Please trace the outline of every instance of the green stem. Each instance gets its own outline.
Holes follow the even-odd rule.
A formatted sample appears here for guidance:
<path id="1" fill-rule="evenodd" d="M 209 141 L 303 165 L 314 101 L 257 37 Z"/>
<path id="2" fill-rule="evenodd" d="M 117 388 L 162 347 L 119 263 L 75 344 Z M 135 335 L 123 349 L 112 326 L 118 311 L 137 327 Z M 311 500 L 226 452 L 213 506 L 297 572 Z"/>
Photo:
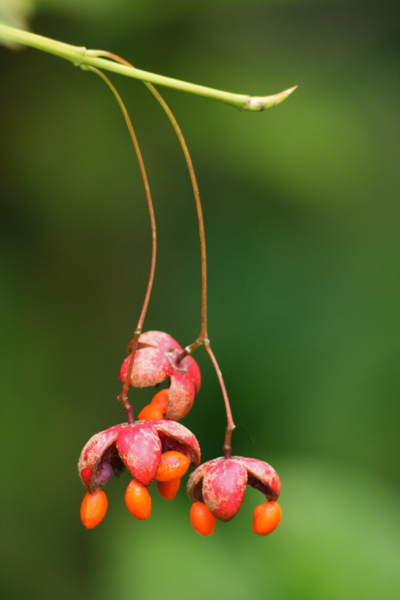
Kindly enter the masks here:
<path id="1" fill-rule="evenodd" d="M 254 97 L 226 92 L 170 78 L 119 64 L 109 60 L 96 57 L 100 51 L 92 51 L 85 48 L 71 45 L 35 34 L 3 25 L 0 25 L 0 39 L 25 45 L 50 53 L 70 61 L 76 66 L 90 66 L 114 72 L 118 74 L 185 92 L 219 101 L 245 111 L 258 112 L 272 107 L 282 102 L 295 90 L 297 86 L 271 96 Z"/>

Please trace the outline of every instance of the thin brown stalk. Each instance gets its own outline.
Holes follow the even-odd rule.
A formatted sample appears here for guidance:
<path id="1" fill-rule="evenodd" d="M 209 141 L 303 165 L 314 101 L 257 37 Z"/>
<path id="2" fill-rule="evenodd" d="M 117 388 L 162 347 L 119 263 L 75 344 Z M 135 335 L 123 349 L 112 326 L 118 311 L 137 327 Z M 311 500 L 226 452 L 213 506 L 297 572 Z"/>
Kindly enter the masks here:
<path id="1" fill-rule="evenodd" d="M 134 364 L 134 360 L 143 326 L 150 298 L 154 277 L 156 258 L 156 251 L 157 247 L 156 240 L 156 228 L 154 210 L 147 176 L 142 156 L 136 135 L 134 130 L 126 108 L 119 94 L 114 86 L 106 76 L 99 70 L 93 67 L 88 67 L 89 70 L 94 72 L 101 77 L 112 91 L 118 102 L 124 116 L 132 141 L 134 145 L 142 176 L 147 200 L 150 218 L 152 235 L 152 245 L 151 264 L 148 284 L 142 309 L 137 326 L 135 330 L 131 348 L 130 362 L 126 378 L 121 393 L 118 398 L 123 404 L 129 424 L 134 422 L 133 410 L 128 400 L 127 394 L 130 380 Z"/>
<path id="2" fill-rule="evenodd" d="M 227 417 L 227 425 L 226 429 L 224 446 L 223 446 L 225 458 L 230 458 L 232 450 L 231 449 L 231 439 L 232 433 L 235 428 L 229 401 L 226 389 L 220 368 L 219 367 L 216 359 L 211 349 L 210 345 L 206 343 L 204 345 L 207 352 L 214 366 L 219 381 L 223 396 L 224 400 Z"/>

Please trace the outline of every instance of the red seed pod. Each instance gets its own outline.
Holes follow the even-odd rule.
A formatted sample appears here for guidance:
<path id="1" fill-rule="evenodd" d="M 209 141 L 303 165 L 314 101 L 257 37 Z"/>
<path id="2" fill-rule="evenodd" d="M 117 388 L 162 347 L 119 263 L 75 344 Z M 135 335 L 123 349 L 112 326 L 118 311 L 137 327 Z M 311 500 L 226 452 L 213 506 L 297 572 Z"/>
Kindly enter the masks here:
<path id="1" fill-rule="evenodd" d="M 164 499 L 169 500 L 174 499 L 179 489 L 181 480 L 182 479 L 178 478 L 167 481 L 157 481 L 157 485 L 159 493 Z"/>
<path id="2" fill-rule="evenodd" d="M 269 501 L 278 499 L 280 491 L 280 483 L 278 475 L 272 467 L 265 462 L 250 458 L 240 457 L 227 458 L 221 457 L 202 464 L 190 475 L 187 486 L 188 494 L 192 500 L 204 502 L 216 518 L 225 521 L 232 519 L 238 511 L 243 501 L 247 484 L 261 491 Z"/>
<path id="3" fill-rule="evenodd" d="M 216 518 L 204 503 L 199 501 L 193 503 L 190 512 L 190 518 L 193 526 L 196 531 L 200 534 L 204 536 L 211 535 L 214 531 L 216 522 Z"/>
<path id="4" fill-rule="evenodd" d="M 137 481 L 132 480 L 128 486 L 125 495 L 125 499 L 126 505 L 131 514 L 139 520 L 145 520 L 150 517 L 151 511 L 151 498 L 147 488 Z"/>
<path id="5" fill-rule="evenodd" d="M 99 490 L 93 494 L 87 492 L 83 500 L 80 511 L 81 520 L 84 526 L 89 529 L 96 527 L 103 519 L 107 511 L 108 503 L 106 495 L 102 490 Z"/>
<path id="6" fill-rule="evenodd" d="M 274 501 L 266 502 L 256 507 L 253 514 L 253 523 L 252 528 L 255 533 L 259 535 L 267 535 L 273 531 L 278 525 L 281 519 L 282 513 L 280 505 Z"/>
<path id="7" fill-rule="evenodd" d="M 79 461 L 78 467 L 81 478 L 88 491 L 93 494 L 108 481 L 112 475 L 127 467 L 134 478 L 145 486 L 149 485 L 156 475 L 161 459 L 161 455 L 169 451 L 175 451 L 183 455 L 195 468 L 200 462 L 200 449 L 196 438 L 186 427 L 174 421 L 164 420 L 151 420 L 149 421 L 139 421 L 131 425 L 117 425 L 97 434 L 90 439 L 83 449 Z"/>
<path id="8" fill-rule="evenodd" d="M 134 364 L 129 384 L 134 387 L 144 387 L 157 385 L 169 378 L 170 382 L 168 404 L 165 417 L 170 420 L 180 420 L 187 414 L 193 405 L 194 399 L 200 388 L 200 373 L 197 364 L 191 356 L 186 356 L 181 361 L 177 361 L 183 349 L 172 337 L 165 333 L 156 331 L 151 331 L 142 334 L 139 339 L 138 347 L 135 356 Z M 121 368 L 120 375 L 121 382 L 125 382 L 128 373 L 131 357 L 127 356 Z"/>
<path id="9" fill-rule="evenodd" d="M 93 494 L 104 485 L 112 475 L 120 470 L 122 463 L 116 452 L 115 444 L 119 432 L 122 430 L 122 426 L 117 425 L 96 434 L 87 442 L 82 451 L 79 459 L 78 468 L 80 476 L 89 493 Z"/>
<path id="10" fill-rule="evenodd" d="M 145 486 L 149 485 L 156 474 L 161 457 L 162 451 L 161 442 L 155 430 L 150 426 L 146 426 L 146 423 L 153 423 L 147 421 L 143 426 L 129 425 L 121 430 L 116 441 L 116 446 L 119 455 L 133 477 Z"/>
<path id="11" fill-rule="evenodd" d="M 166 482 L 174 479 L 183 477 L 186 473 L 190 464 L 190 460 L 185 456 L 179 452 L 175 451 L 169 451 L 161 455 L 161 459 L 159 465 L 155 478 L 158 481 Z"/>

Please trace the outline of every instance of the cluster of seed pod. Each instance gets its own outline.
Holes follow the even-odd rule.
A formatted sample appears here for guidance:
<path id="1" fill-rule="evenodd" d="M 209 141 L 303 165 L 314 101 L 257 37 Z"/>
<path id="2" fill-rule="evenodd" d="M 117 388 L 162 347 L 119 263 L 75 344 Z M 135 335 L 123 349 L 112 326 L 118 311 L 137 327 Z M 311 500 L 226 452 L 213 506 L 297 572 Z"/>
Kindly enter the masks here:
<path id="1" fill-rule="evenodd" d="M 154 479 L 163 498 L 170 500 L 177 494 L 181 480 L 191 464 L 195 468 L 188 481 L 187 488 L 189 496 L 193 502 L 190 513 L 190 518 L 195 530 L 203 536 L 213 533 L 217 519 L 227 521 L 234 517 L 243 501 L 247 484 L 263 492 L 267 500 L 254 510 L 253 531 L 261 535 L 266 535 L 275 529 L 280 520 L 281 510 L 276 501 L 280 492 L 280 480 L 274 469 L 266 463 L 256 459 L 241 457 L 222 457 L 201 464 L 200 448 L 195 435 L 177 421 L 189 412 L 200 386 L 200 372 L 194 359 L 190 355 L 178 360 L 182 349 L 173 338 L 163 332 L 148 332 L 141 335 L 129 383 L 133 387 L 156 386 L 166 380 L 170 379 L 170 387 L 157 393 L 149 405 L 145 406 L 139 414 L 139 420 L 132 424 L 119 424 L 94 435 L 83 448 L 78 465 L 80 477 L 87 490 L 81 508 L 81 520 L 89 530 L 99 524 L 106 514 L 107 498 L 102 488 L 113 474 L 117 474 L 126 467 L 133 478 L 126 489 L 125 500 L 128 510 L 139 520 L 146 520 L 151 514 L 151 498 L 147 488 Z M 130 356 L 121 367 L 120 378 L 124 383 L 128 373 Z"/>
<path id="2" fill-rule="evenodd" d="M 235 427 L 223 378 L 210 345 L 207 330 L 207 268 L 204 224 L 199 190 L 188 148 L 176 119 L 157 90 L 147 81 L 147 86 L 165 111 L 176 133 L 186 161 L 193 189 L 199 228 L 201 263 L 201 326 L 198 338 L 184 350 L 172 337 L 165 333 L 157 331 L 142 333 L 144 320 L 151 293 L 156 261 L 156 225 L 149 185 L 139 145 L 126 109 L 115 87 L 101 71 L 93 67 L 88 67 L 105 81 L 117 99 L 123 113 L 137 156 L 147 197 L 152 235 L 152 249 L 149 279 L 143 306 L 132 341 L 128 349 L 129 355 L 123 363 L 120 372 L 123 389 L 118 399 L 122 402 L 129 423 L 114 426 L 93 436 L 83 449 L 79 462 L 79 472 L 87 493 L 82 504 L 81 515 L 84 525 L 89 528 L 95 527 L 103 518 L 107 509 L 107 498 L 101 489 L 113 474 L 127 467 L 133 478 L 125 494 L 125 501 L 130 512 L 140 520 L 148 519 L 151 511 L 151 499 L 147 489 L 152 480 L 156 479 L 160 495 L 166 499 L 173 499 L 179 488 L 181 478 L 192 464 L 195 469 L 188 479 L 187 490 L 193 504 L 189 515 L 195 530 L 203 536 L 213 534 L 216 519 L 227 521 L 233 518 L 242 504 L 247 484 L 264 493 L 266 501 L 254 510 L 253 532 L 266 536 L 278 526 L 282 512 L 276 501 L 280 492 L 279 477 L 271 466 L 259 460 L 231 455 L 231 435 Z M 199 443 L 191 432 L 178 423 L 191 409 L 200 387 L 200 371 L 191 354 L 200 344 L 204 346 L 215 368 L 224 400 L 227 417 L 224 451 L 224 456 L 201 464 Z M 156 386 L 169 379 L 169 388 L 156 394 L 151 403 L 140 412 L 138 421 L 134 422 L 133 411 L 127 397 L 128 387 Z M 106 57 L 126 66 L 133 66 L 114 54 L 97 51 L 91 54 Z M 294 88 L 284 93 L 281 99 L 263 107 L 274 106 L 292 92 Z"/>
<path id="3" fill-rule="evenodd" d="M 156 223 L 148 179 L 136 135 L 124 104 L 115 87 L 101 71 L 94 67 L 85 67 L 100 76 L 112 91 L 121 109 L 137 155 L 148 203 L 152 237 L 151 265 L 147 290 L 132 342 L 128 348 L 129 355 L 123 363 L 120 372 L 123 389 L 118 398 L 123 404 L 128 423 L 112 427 L 93 436 L 83 449 L 79 462 L 79 473 L 87 491 L 81 510 L 82 522 L 89 528 L 96 526 L 103 518 L 107 509 L 107 499 L 101 488 L 113 474 L 126 467 L 133 477 L 124 496 L 128 509 L 139 520 L 147 519 L 151 511 L 151 499 L 147 489 L 152 480 L 156 480 L 160 494 L 167 499 L 173 499 L 179 488 L 181 478 L 192 464 L 195 468 L 186 487 L 193 504 L 189 515 L 195 530 L 202 535 L 210 535 L 214 530 L 216 519 L 227 521 L 233 518 L 242 504 L 247 484 L 264 493 L 266 501 L 254 510 L 253 531 L 266 536 L 278 526 L 282 512 L 276 501 L 280 492 L 279 477 L 271 466 L 259 460 L 231 455 L 231 435 L 235 427 L 223 378 L 211 348 L 207 330 L 207 267 L 204 223 L 199 189 L 189 151 L 181 130 L 173 114 L 157 90 L 149 82 L 145 83 L 162 107 L 174 129 L 184 154 L 194 194 L 199 229 L 201 264 L 201 326 L 198 338 L 184 349 L 167 333 L 156 331 L 142 333 L 144 321 L 151 293 L 156 263 Z M 227 418 L 223 456 L 200 465 L 200 448 L 195 436 L 187 429 L 178 423 L 191 409 L 200 387 L 200 371 L 191 354 L 200 344 L 204 346 L 215 368 L 224 400 Z M 133 411 L 127 396 L 128 386 L 137 387 L 157 386 L 169 379 L 169 388 L 156 394 L 151 403 L 140 412 L 138 421 L 134 422 Z M 281 103 L 296 87 L 277 95 L 263 98 L 262 110 Z M 132 68 L 128 62 L 115 54 L 102 51 L 91 51 L 91 56 L 103 57 Z M 260 97 L 249 99 L 255 100 L 259 111 Z"/>

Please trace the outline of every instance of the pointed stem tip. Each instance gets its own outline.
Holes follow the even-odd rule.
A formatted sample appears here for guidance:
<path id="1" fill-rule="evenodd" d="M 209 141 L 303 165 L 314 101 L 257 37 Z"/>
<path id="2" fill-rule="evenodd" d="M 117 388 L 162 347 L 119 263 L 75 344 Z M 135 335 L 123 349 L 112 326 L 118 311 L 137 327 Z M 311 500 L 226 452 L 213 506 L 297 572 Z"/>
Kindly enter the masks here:
<path id="1" fill-rule="evenodd" d="M 255 112 L 263 111 L 279 104 L 289 97 L 298 86 L 295 86 L 279 93 L 271 96 L 257 97 L 249 97 L 244 110 Z"/>

